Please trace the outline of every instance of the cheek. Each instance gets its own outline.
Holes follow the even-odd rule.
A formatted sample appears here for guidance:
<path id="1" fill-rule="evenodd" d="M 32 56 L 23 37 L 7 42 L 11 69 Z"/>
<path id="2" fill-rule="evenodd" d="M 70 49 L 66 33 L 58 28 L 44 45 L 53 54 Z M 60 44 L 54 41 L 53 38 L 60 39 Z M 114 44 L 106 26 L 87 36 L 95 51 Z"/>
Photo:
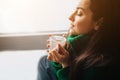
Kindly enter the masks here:
<path id="1" fill-rule="evenodd" d="M 85 34 L 92 30 L 94 25 L 90 20 L 78 20 L 80 21 L 76 22 L 76 31 L 78 34 L 81 33 Z"/>
<path id="2" fill-rule="evenodd" d="M 86 33 L 86 32 L 88 28 L 88 22 L 83 20 L 80 20 L 76 22 L 76 29 L 77 33 Z"/>

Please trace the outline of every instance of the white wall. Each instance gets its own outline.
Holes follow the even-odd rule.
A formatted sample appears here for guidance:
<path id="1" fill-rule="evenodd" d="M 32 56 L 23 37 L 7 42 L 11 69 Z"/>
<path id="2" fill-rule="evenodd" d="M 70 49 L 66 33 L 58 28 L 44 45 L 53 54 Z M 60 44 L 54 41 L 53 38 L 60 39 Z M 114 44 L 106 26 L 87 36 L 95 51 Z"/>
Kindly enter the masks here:
<path id="1" fill-rule="evenodd" d="M 47 54 L 46 51 L 47 50 L 26 50 L 24 51 L 0 51 L 0 65 L 1 63 L 0 68 L 0 80 L 37 80 L 37 74 L 38 62 L 41 57 Z"/>
<path id="2" fill-rule="evenodd" d="M 16 32 L 29 32 L 49 30 L 64 29 L 68 29 L 69 22 L 68 18 L 77 5 L 77 2 L 80 0 L 0 0 L 0 33 L 4 33 L 9 32 L 7 33 Z"/>

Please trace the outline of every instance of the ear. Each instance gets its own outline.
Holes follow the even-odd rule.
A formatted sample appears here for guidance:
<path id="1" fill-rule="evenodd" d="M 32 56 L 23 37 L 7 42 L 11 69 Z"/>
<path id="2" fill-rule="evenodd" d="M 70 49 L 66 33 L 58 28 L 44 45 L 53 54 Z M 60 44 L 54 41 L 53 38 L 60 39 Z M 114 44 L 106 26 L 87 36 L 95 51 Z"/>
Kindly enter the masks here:
<path id="1" fill-rule="evenodd" d="M 101 18 L 97 21 L 96 21 L 95 25 L 94 30 L 98 30 L 100 26 L 101 26 L 103 22 L 103 18 Z"/>

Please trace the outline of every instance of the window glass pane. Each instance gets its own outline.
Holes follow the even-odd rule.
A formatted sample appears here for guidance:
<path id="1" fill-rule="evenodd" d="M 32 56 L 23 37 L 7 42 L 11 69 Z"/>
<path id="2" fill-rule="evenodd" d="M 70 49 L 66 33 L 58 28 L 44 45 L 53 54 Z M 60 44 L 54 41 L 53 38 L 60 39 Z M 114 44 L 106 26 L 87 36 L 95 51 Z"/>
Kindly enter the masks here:
<path id="1" fill-rule="evenodd" d="M 45 31 L 62 30 L 67 30 L 69 27 L 69 22 L 68 18 L 72 12 L 75 8 L 78 0 L 0 0 L 0 33 L 11 33 L 28 32 L 36 32 Z"/>

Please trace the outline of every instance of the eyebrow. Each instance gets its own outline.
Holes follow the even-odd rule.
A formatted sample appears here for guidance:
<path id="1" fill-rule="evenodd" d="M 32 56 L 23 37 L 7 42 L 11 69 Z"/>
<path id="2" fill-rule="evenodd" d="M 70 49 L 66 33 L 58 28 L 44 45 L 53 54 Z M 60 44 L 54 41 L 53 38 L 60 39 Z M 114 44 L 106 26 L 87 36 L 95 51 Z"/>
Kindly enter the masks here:
<path id="1" fill-rule="evenodd" d="M 85 9 L 81 7 L 77 7 L 76 9 L 82 9 L 84 12 Z"/>

